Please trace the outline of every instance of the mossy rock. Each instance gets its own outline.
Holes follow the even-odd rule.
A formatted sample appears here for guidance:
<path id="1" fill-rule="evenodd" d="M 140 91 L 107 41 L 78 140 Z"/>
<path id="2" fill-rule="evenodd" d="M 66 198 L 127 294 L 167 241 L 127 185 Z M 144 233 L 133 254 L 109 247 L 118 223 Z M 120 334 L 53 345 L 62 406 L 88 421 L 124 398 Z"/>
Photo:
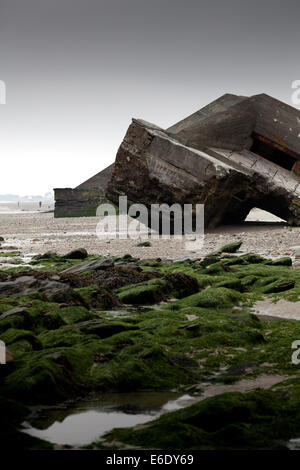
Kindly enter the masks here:
<path id="1" fill-rule="evenodd" d="M 26 321 L 23 315 L 13 315 L 8 317 L 1 320 L 0 318 L 0 335 L 8 329 L 10 328 L 19 329 L 25 329 L 25 325 Z"/>
<path id="2" fill-rule="evenodd" d="M 289 257 L 285 257 L 272 261 L 271 265 L 274 266 L 292 266 L 292 259 Z"/>
<path id="3" fill-rule="evenodd" d="M 220 261 L 220 259 L 219 255 L 212 255 L 205 257 L 199 264 L 200 266 L 205 267 L 209 266 Z"/>
<path id="4" fill-rule="evenodd" d="M 197 278 L 186 274 L 178 272 L 167 274 L 164 278 L 169 285 L 170 294 L 177 298 L 183 298 L 189 295 L 191 295 L 199 291 L 199 284 Z"/>
<path id="5" fill-rule="evenodd" d="M 219 249 L 219 252 L 222 253 L 235 253 L 241 246 L 243 242 L 244 241 L 239 241 L 235 242 L 225 245 Z"/>
<path id="6" fill-rule="evenodd" d="M 118 290 L 118 294 L 119 298 L 123 303 L 128 304 L 142 304 L 140 305 L 154 304 L 161 301 L 166 295 L 169 289 L 167 280 L 157 279 L 153 279 L 145 283 L 122 287 Z"/>
<path id="7" fill-rule="evenodd" d="M 231 307 L 239 302 L 242 298 L 242 294 L 234 290 L 223 287 L 208 287 L 208 288 L 200 292 L 190 296 L 186 297 L 171 304 L 172 309 L 185 309 L 191 307 L 196 307 L 212 309 L 221 309 Z M 163 307 L 167 309 L 171 307 L 167 305 L 168 306 Z"/>
<path id="8" fill-rule="evenodd" d="M 224 287 L 230 289 L 238 291 L 242 291 L 243 287 L 242 283 L 240 279 L 233 278 L 231 279 L 225 280 L 220 282 L 216 284 L 215 285 L 216 288 L 220 287 Z"/>
<path id="9" fill-rule="evenodd" d="M 267 276 L 259 279 L 255 282 L 255 288 L 257 289 L 264 288 L 264 287 L 269 285 L 274 284 L 274 283 L 279 281 L 278 277 L 271 276 Z"/>
<path id="10" fill-rule="evenodd" d="M 223 258 L 222 261 L 222 265 L 226 266 L 243 265 L 247 265 L 248 263 L 243 257 L 239 256 L 229 256 L 231 257 Z"/>
<path id="11" fill-rule="evenodd" d="M 248 275 L 241 278 L 241 282 L 242 286 L 247 287 L 245 288 L 253 286 L 256 282 L 257 281 L 258 281 L 258 276 Z"/>
<path id="12" fill-rule="evenodd" d="M 149 241 L 143 241 L 145 242 L 140 242 L 135 246 L 140 247 L 149 247 L 151 246 L 151 242 Z"/>
<path id="13" fill-rule="evenodd" d="M 220 274 L 221 276 L 224 272 L 224 268 L 222 267 L 222 263 L 218 261 L 217 263 L 212 264 L 207 267 L 205 273 L 211 275 L 215 275 Z"/>
<path id="14" fill-rule="evenodd" d="M 62 258 L 67 259 L 71 259 L 80 260 L 84 259 L 88 257 L 88 253 L 86 249 L 84 248 L 81 248 L 73 250 L 62 257 Z"/>
<path id="15" fill-rule="evenodd" d="M 280 280 L 276 280 L 276 281 L 268 285 L 267 287 L 263 288 L 263 293 L 265 294 L 278 293 L 293 289 L 295 286 L 295 281 L 291 280 L 291 281 Z"/>
<path id="16" fill-rule="evenodd" d="M 241 258 L 250 264 L 258 264 L 263 263 L 267 260 L 261 256 L 256 254 L 251 253 L 249 254 L 243 255 Z"/>
<path id="17" fill-rule="evenodd" d="M 7 376 L 3 388 L 5 394 L 15 399 L 20 400 L 24 403 L 30 404 L 43 403 L 52 403 L 66 398 L 66 389 L 70 387 L 68 379 L 65 375 L 63 369 L 57 364 L 50 360 L 44 359 L 41 357 L 36 357 L 33 353 L 32 357 L 28 357 L 19 366 L 16 370 Z"/>
<path id="18" fill-rule="evenodd" d="M 93 321 L 88 321 L 77 323 L 68 327 L 72 329 L 79 329 L 84 333 L 90 335 L 95 335 L 103 339 L 117 334 L 122 332 L 136 329 L 136 327 L 130 324 L 126 324 L 125 322 L 112 322 L 106 323 L 100 320 L 91 320 Z"/>
<path id="19" fill-rule="evenodd" d="M 92 308 L 101 310 L 105 310 L 112 309 L 120 305 L 117 296 L 107 289 L 103 289 L 99 288 L 96 284 L 92 284 L 86 287 L 78 288 L 74 289 L 75 296 L 83 303 L 86 308 Z"/>
<path id="20" fill-rule="evenodd" d="M 25 338 L 10 344 L 9 349 L 12 354 L 13 352 L 14 359 L 22 358 L 26 353 L 31 352 L 34 350 L 32 343 L 32 340 L 31 342 L 27 339 Z M 39 348 L 40 350 L 41 348 L 41 344 Z"/>
<path id="21" fill-rule="evenodd" d="M 79 344 L 84 344 L 87 340 L 86 335 L 78 329 L 70 329 L 66 327 L 62 327 L 55 330 L 42 332 L 38 337 L 38 339 L 41 343 L 44 348 L 65 347 L 72 346 Z"/>
<path id="22" fill-rule="evenodd" d="M 10 345 L 19 341 L 24 340 L 28 341 L 32 346 L 34 349 L 38 350 L 42 348 L 41 344 L 35 335 L 31 332 L 26 330 L 22 330 L 11 328 L 2 333 L 1 335 L 1 339 L 6 345 Z"/>
<path id="23" fill-rule="evenodd" d="M 60 309 L 59 310 L 59 315 L 65 324 L 68 325 L 91 319 L 95 316 L 86 308 L 82 306 L 70 306 L 68 307 L 64 307 Z"/>
<path id="24" fill-rule="evenodd" d="M 217 308 L 221 308 L 233 306 L 236 303 L 242 298 L 241 295 L 234 290 L 224 287 L 211 287 L 199 293 L 198 296 L 197 307 Z"/>
<path id="25" fill-rule="evenodd" d="M 31 264 L 33 265 L 41 263 L 45 261 L 54 263 L 63 261 L 62 257 L 53 252 L 47 252 L 41 255 L 36 255 L 36 256 L 32 258 Z"/>
<path id="26" fill-rule="evenodd" d="M 117 358 L 112 360 L 104 366 L 100 364 L 92 369 L 92 380 L 100 387 L 104 390 L 113 390 L 121 392 L 129 392 L 139 390 L 164 390 L 173 388 L 175 384 L 189 384 L 197 381 L 200 377 L 192 369 L 197 366 L 192 360 L 192 368 L 190 363 L 184 364 L 184 357 L 180 363 L 181 357 L 178 357 L 176 362 L 175 358 L 168 354 L 158 345 L 146 346 L 146 344 L 135 349 L 137 354 L 130 354 L 126 350 Z"/>

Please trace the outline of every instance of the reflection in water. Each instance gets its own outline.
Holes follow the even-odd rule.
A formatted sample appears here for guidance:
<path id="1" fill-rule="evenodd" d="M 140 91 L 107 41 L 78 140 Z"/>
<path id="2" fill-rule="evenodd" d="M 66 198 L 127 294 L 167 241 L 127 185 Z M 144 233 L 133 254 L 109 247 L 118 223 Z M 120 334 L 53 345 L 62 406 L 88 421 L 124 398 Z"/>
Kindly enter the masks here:
<path id="1" fill-rule="evenodd" d="M 155 415 L 145 414 L 130 415 L 125 413 L 93 409 L 88 411 L 84 411 L 80 413 L 73 414 L 67 417 L 61 422 L 56 421 L 47 430 L 41 430 L 31 427 L 25 431 L 31 435 L 48 441 L 54 443 L 77 446 L 88 444 L 97 439 L 105 433 L 117 427 L 129 427 L 155 419 Z"/>
<path id="2" fill-rule="evenodd" d="M 300 450 L 300 438 L 293 438 L 295 439 L 290 439 L 286 445 L 289 450 Z"/>
<path id="3" fill-rule="evenodd" d="M 181 396 L 177 393 L 169 392 L 147 392 L 139 393 L 108 394 L 103 396 L 101 400 L 79 403 L 72 407 L 45 408 L 32 415 L 28 421 L 24 424 L 24 432 L 36 437 L 43 439 L 55 444 L 78 446 L 88 444 L 98 439 L 107 432 L 115 428 L 130 427 L 148 422 L 156 418 L 162 413 L 175 410 L 187 405 L 192 398 L 188 395 Z"/>

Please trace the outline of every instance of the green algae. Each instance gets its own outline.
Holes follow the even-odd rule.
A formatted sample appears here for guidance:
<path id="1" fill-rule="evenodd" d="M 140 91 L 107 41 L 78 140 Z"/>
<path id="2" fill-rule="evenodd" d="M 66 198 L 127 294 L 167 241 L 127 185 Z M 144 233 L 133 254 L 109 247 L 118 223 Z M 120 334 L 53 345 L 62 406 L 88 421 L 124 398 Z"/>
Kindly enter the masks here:
<path id="1" fill-rule="evenodd" d="M 156 260 L 138 263 L 143 271 L 155 269 L 160 277 L 138 284 L 127 285 L 113 292 L 103 288 L 97 284 L 72 289 L 72 294 L 67 302 L 49 302 L 39 293 L 5 298 L 0 300 L 0 336 L 16 359 L 2 379 L 4 395 L 24 404 L 54 403 L 94 391 L 185 390 L 206 380 L 228 383 L 247 377 L 255 377 L 261 374 L 283 374 L 292 376 L 298 373 L 297 367 L 291 363 L 291 343 L 300 337 L 300 322 L 290 320 L 260 321 L 259 317 L 252 314 L 251 307 L 258 299 L 268 298 L 275 302 L 282 299 L 294 302 L 300 300 L 300 269 L 291 269 L 288 259 L 276 263 L 253 254 L 223 257 L 214 256 L 202 261 L 185 260 L 171 264 Z M 255 397 L 245 401 L 250 417 L 238 422 L 234 421 L 238 409 L 243 409 L 245 394 L 223 401 L 233 411 L 228 420 L 221 411 L 217 430 L 209 430 L 191 423 L 190 418 L 179 419 L 178 428 L 174 419 L 158 422 L 153 429 L 153 439 L 149 445 L 167 449 L 178 444 L 179 448 L 220 448 L 243 447 L 248 440 L 254 448 L 271 445 L 279 437 L 288 437 L 297 428 L 285 429 L 286 423 L 280 424 L 278 434 L 270 431 L 275 422 L 279 423 L 277 410 L 261 408 L 262 434 L 251 420 L 258 412 L 251 414 L 256 402 L 262 407 L 267 395 Z M 171 282 L 171 275 L 180 273 L 196 279 L 199 291 L 190 295 Z M 117 295 L 120 303 L 136 305 L 135 315 L 127 306 L 128 316 L 121 321 L 104 311 L 111 309 Z M 41 272 L 57 272 L 71 265 L 67 260 L 47 260 L 35 264 Z M 143 436 L 124 429 L 123 434 L 112 434 L 118 440 L 136 445 L 146 446 Z M 16 307 L 24 307 L 24 312 L 11 315 L 1 319 L 1 314 Z M 277 390 L 267 397 L 284 406 Z M 270 413 L 272 425 L 269 430 L 264 419 Z M 243 372 L 243 364 L 255 364 L 250 370 Z M 202 419 L 206 412 L 201 407 L 196 414 Z M 292 392 L 298 387 L 298 382 L 290 382 Z M 169 430 L 170 441 L 164 439 L 164 431 Z M 120 259 L 127 262 L 136 259 L 126 256 Z M 293 405 L 298 413 L 298 401 L 294 399 Z M 186 444 L 185 431 L 190 438 L 190 443 Z M 154 305 L 140 310 L 139 305 Z M 284 414 L 288 408 L 279 408 Z"/>
<path id="2" fill-rule="evenodd" d="M 20 252 L 17 251 L 7 252 L 8 251 L 4 252 L 0 251 L 0 257 L 16 257 L 20 255 Z"/>

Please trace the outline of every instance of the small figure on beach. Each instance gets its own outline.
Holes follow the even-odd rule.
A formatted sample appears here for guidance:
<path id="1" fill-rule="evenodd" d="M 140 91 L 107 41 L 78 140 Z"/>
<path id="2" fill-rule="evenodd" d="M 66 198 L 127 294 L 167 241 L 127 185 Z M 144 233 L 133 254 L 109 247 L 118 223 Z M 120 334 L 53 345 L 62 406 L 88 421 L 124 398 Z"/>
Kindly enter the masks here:
<path id="1" fill-rule="evenodd" d="M 42 201 L 39 201 L 39 210 L 42 206 Z"/>

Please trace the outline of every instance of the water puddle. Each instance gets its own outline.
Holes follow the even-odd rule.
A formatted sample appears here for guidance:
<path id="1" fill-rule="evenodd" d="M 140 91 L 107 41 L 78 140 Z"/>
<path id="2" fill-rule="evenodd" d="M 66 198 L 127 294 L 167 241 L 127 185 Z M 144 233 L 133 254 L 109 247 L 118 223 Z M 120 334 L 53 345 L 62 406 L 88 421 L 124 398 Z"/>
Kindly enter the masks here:
<path id="1" fill-rule="evenodd" d="M 23 431 L 32 436 L 43 439 L 54 444 L 77 446 L 86 445 L 101 438 L 107 432 L 115 428 L 130 427 L 148 422 L 156 418 L 162 413 L 175 410 L 188 405 L 193 398 L 188 395 L 181 396 L 174 392 L 143 392 L 139 393 L 104 394 L 101 399 L 56 407 L 45 407 L 34 411 L 27 421 L 23 423 Z"/>
<path id="2" fill-rule="evenodd" d="M 271 376 L 263 374 L 254 379 L 242 379 L 238 382 L 230 385 L 205 383 L 199 384 L 199 394 L 192 395 L 175 392 L 149 392 L 127 393 L 110 393 L 104 394 L 96 400 L 92 400 L 73 403 L 66 403 L 53 407 L 41 407 L 33 409 L 32 413 L 23 424 L 22 431 L 32 436 L 45 440 L 54 444 L 78 447 L 89 444 L 102 438 L 108 432 L 116 428 L 134 427 L 151 421 L 166 413 L 181 409 L 203 400 L 223 393 L 236 391 L 247 392 L 258 388 L 267 389 L 290 377 L 277 375 Z M 300 450 L 300 439 L 292 439 L 288 444 Z"/>
<path id="3" fill-rule="evenodd" d="M 300 438 L 292 438 L 294 439 L 290 439 L 286 444 L 286 447 L 290 450 L 300 450 Z"/>

